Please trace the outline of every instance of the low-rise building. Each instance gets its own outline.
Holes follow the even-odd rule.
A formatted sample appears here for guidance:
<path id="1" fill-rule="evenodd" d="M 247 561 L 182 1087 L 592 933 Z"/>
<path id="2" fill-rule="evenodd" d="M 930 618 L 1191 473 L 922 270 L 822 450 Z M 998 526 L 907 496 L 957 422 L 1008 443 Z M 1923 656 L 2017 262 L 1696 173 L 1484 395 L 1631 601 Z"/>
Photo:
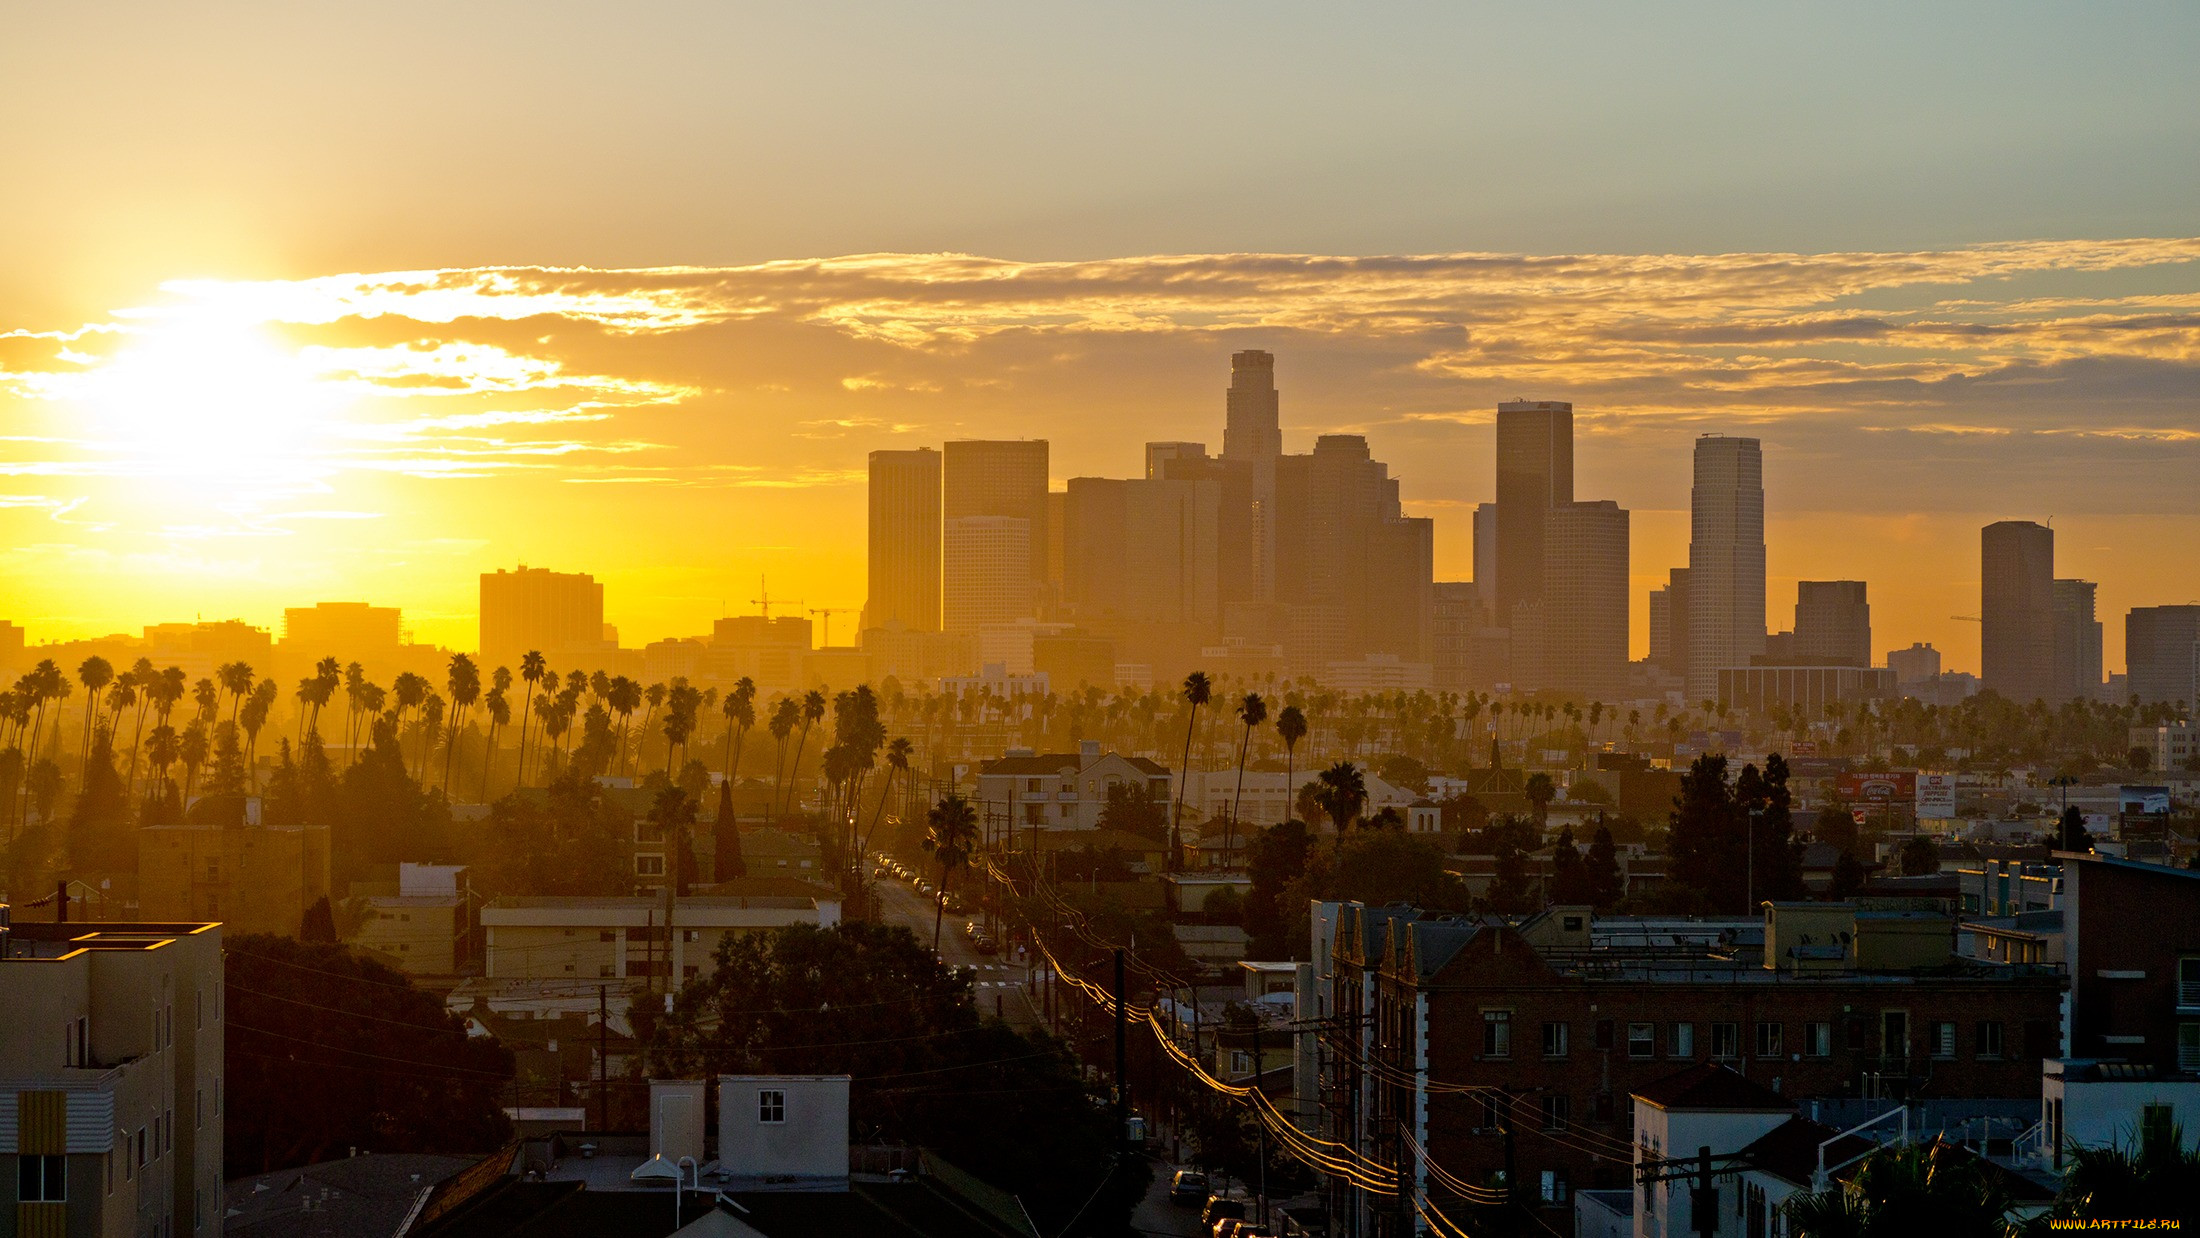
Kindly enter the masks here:
<path id="1" fill-rule="evenodd" d="M 1036 754 L 1024 749 L 981 765 L 977 775 L 979 808 L 994 823 L 1006 822 L 1015 830 L 1090 830 L 1098 828 L 1112 788 L 1119 785 L 1139 786 L 1158 802 L 1167 803 L 1172 791 L 1171 771 L 1151 759 L 1102 752 L 1097 742 L 1085 741 L 1076 753 Z"/>
<path id="2" fill-rule="evenodd" d="M 712 964 L 720 939 L 801 924 L 830 927 L 840 922 L 841 902 L 822 893 L 815 897 L 698 895 L 676 900 L 668 932 L 664 900 L 652 897 L 504 897 L 481 909 L 487 979 L 560 979 L 693 978 Z"/>
<path id="3" fill-rule="evenodd" d="M 17 1190 L 0 1232 L 28 1235 L 164 1235 L 214 1232 L 222 1225 L 224 1017 L 221 924 L 196 922 L 14 923 L 0 907 L 0 1179 Z"/>
<path id="4" fill-rule="evenodd" d="M 151 922 L 222 921 L 232 934 L 259 932 L 296 935 L 306 910 L 330 892 L 329 828 L 325 826 L 289 826 L 174 824 L 139 829 L 138 886 L 140 915 Z"/>
<path id="5" fill-rule="evenodd" d="M 400 863 L 397 893 L 368 895 L 364 899 L 364 915 L 349 944 L 374 952 L 408 974 L 427 976 L 455 976 L 468 960 L 466 947 L 470 932 L 467 897 L 461 887 L 463 866 Z"/>

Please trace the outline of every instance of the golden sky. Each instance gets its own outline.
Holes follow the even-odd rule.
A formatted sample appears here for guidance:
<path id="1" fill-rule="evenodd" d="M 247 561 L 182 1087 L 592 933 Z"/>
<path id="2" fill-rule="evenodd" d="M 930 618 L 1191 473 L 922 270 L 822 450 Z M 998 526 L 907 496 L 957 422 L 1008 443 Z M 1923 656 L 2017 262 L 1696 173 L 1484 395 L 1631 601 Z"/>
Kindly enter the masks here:
<path id="1" fill-rule="evenodd" d="M 1304 451 L 1318 432 L 1359 431 L 1402 478 L 1409 508 L 1438 519 L 1439 578 L 1470 576 L 1469 511 L 1493 493 L 1491 412 L 1502 398 L 1568 398 L 1577 406 L 1577 493 L 1633 508 L 1637 594 L 1684 560 L 1690 438 L 1701 432 L 1750 433 L 1766 440 L 1771 624 L 1786 627 L 1795 578 L 1868 579 L 1879 647 L 1932 639 L 1956 666 L 1975 665 L 1977 592 L 1977 527 L 1992 518 L 2054 519 L 2060 574 L 2098 579 L 2112 665 L 2120 664 L 2121 610 L 2200 593 L 2200 409 L 2193 377 L 2200 347 L 2200 238 L 2001 243 L 1933 251 L 1829 254 L 1321 256 L 1213 253 L 1057 263 L 892 253 L 723 267 L 626 270 L 490 268 L 335 275 L 303 280 L 180 280 L 94 321 L 10 323 L 0 345 L 0 596 L 36 642 L 198 615 L 276 622 L 282 606 L 350 598 L 403 606 L 419 639 L 470 645 L 476 572 L 519 563 L 596 573 L 627 644 L 705 631 L 718 614 L 749 611 L 758 580 L 813 607 L 862 604 L 864 453 L 958 437 L 1048 437 L 1055 476 L 1135 474 L 1146 439 L 1219 439 L 1229 352 L 1259 346 L 1277 354 L 1287 449 Z"/>
<path id="2" fill-rule="evenodd" d="M 1785 627 L 1797 577 L 1869 580 L 1879 649 L 1926 639 L 1975 667 L 1977 526 L 1997 518 L 2053 519 L 2063 573 L 2098 580 L 2110 666 L 2120 666 L 2124 608 L 2200 598 L 2200 217 L 2200 8 L 2184 0 L 1772 6 L 1693 0 L 1651 6 L 1122 0 L 1106 6 L 844 0 L 773 6 L 694 0 L 611 6 L 538 0 L 302 6 L 265 0 L 121 1 L 11 11 L 0 66 L 0 614 L 44 641 L 202 615 L 278 624 L 282 606 L 336 598 L 402 605 L 421 640 L 471 643 L 476 573 L 517 563 L 596 572 L 627 643 L 698 631 L 770 589 L 818 608 L 861 605 L 864 453 L 960 436 L 1048 437 L 1056 476 L 1136 473 L 1146 438 L 1219 440 L 1229 352 L 1275 351 L 1290 450 L 1329 430 L 1363 431 L 1437 529 L 1440 575 L 1467 576 L 1470 506 L 1492 496 L 1490 410 L 1504 398 L 1570 399 L 1577 405 L 1579 493 L 1633 509 L 1637 652 L 1646 644 L 1643 593 L 1685 555 L 1689 439 L 1707 429 L 1765 438 L 1772 626 Z"/>

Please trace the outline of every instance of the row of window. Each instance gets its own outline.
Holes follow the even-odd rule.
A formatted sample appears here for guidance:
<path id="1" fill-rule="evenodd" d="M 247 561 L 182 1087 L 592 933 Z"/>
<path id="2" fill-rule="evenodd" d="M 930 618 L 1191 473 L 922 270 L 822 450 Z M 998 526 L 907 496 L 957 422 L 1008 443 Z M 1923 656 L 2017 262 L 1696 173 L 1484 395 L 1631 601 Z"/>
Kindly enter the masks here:
<path id="1" fill-rule="evenodd" d="M 1834 1023 L 1822 1021 L 1800 1023 L 1791 1039 L 1788 1024 L 1764 1020 L 1751 1025 L 1753 1057 L 1772 1058 L 1790 1055 L 1824 1058 L 1834 1055 Z M 1737 1059 L 1743 1056 L 1743 1023 L 1719 1020 L 1705 1024 L 1709 1042 L 1699 1047 L 1697 1022 L 1677 1021 L 1665 1024 L 1665 1057 L 1692 1060 L 1705 1048 L 1714 1059 Z M 1659 1024 L 1635 1021 L 1621 1026 L 1614 1020 L 1596 1022 L 1596 1049 L 1606 1051 L 1621 1049 L 1633 1060 L 1659 1057 Z M 1513 1055 L 1513 1011 L 1483 1010 L 1482 1057 L 1509 1058 Z M 1924 1055 L 1950 1061 L 1959 1056 L 1959 1025 L 1954 1021 L 1929 1021 L 1921 1025 Z M 1908 1057 L 1912 1053 L 1907 1012 L 1887 1011 L 1881 1017 L 1882 1054 L 1889 1057 Z M 1973 1057 L 1997 1060 L 2005 1055 L 2005 1028 L 1999 1020 L 1976 1021 L 1971 1042 Z M 1562 1021 L 1541 1023 L 1541 1053 L 1545 1059 L 1564 1059 L 1572 1053 L 1572 1024 Z M 1869 1052 L 1869 1025 L 1860 1019 L 1847 1022 L 1847 1050 L 1852 1053 Z"/>

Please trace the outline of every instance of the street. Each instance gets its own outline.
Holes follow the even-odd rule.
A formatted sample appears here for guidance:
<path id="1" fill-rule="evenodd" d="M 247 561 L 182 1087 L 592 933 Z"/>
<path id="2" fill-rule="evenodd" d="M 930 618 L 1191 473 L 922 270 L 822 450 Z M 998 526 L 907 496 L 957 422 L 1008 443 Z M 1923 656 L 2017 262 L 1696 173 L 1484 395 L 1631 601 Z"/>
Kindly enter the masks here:
<path id="1" fill-rule="evenodd" d="M 1044 1017 L 1027 989 L 1027 967 L 1005 955 L 985 955 L 978 952 L 963 931 L 963 924 L 976 917 L 967 913 L 959 916 L 951 913 L 941 919 L 938 955 L 948 966 L 972 971 L 974 998 L 981 1011 L 998 1014 L 1013 1024 L 1026 1029 L 1044 1026 Z M 887 876 L 872 879 L 872 888 L 878 897 L 881 922 L 907 927 L 927 946 L 933 939 L 935 911 L 931 901 L 901 880 Z"/>
<path id="2" fill-rule="evenodd" d="M 1144 1197 L 1135 1207 L 1131 1220 L 1133 1230 L 1142 1235 L 1162 1235 L 1171 1238 L 1195 1238 L 1200 1232 L 1198 1224 L 1199 1208 L 1172 1204 L 1167 1197 L 1174 1173 L 1185 1166 L 1170 1161 L 1165 1158 L 1158 1158 L 1153 1162 L 1154 1176 L 1152 1184 Z"/>

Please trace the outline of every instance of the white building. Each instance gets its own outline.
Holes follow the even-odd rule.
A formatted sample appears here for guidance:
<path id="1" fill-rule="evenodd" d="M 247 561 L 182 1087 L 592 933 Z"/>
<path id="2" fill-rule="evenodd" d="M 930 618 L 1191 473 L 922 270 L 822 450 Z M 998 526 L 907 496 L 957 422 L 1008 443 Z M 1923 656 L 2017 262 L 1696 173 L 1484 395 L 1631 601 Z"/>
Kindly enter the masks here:
<path id="1" fill-rule="evenodd" d="M 504 897 L 486 906 L 482 911 L 487 979 L 620 979 L 671 975 L 684 981 L 711 965 L 721 938 L 803 924 L 829 929 L 840 922 L 840 900 L 821 893 L 818 897 L 696 895 L 676 900 L 672 932 L 667 933 L 663 900 L 653 897 Z"/>
<path id="2" fill-rule="evenodd" d="M 1077 753 L 1036 754 L 1026 750 L 1011 750 L 1005 757 L 981 765 L 977 775 L 979 808 L 990 823 L 1009 822 L 1015 829 L 1077 830 L 1098 828 L 1112 787 L 1128 784 L 1141 786 L 1161 804 L 1168 805 L 1173 788 L 1170 770 L 1149 759 L 1102 752 L 1097 741 L 1084 741 Z"/>

